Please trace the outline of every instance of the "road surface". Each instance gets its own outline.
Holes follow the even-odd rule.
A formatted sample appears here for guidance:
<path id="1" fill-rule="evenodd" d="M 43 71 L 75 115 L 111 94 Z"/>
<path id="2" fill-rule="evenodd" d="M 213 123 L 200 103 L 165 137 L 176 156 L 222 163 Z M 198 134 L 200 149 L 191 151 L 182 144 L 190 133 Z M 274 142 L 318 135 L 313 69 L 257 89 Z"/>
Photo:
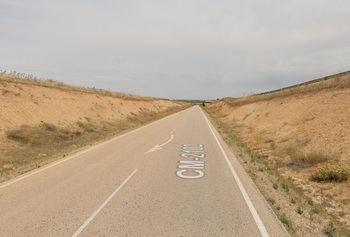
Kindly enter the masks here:
<path id="1" fill-rule="evenodd" d="M 95 146 L 54 163 L 4 183 L 0 184 L 0 236 L 245 236 L 289 236 L 264 199 L 232 153 L 227 147 L 199 107 L 195 106 L 124 135 Z"/>

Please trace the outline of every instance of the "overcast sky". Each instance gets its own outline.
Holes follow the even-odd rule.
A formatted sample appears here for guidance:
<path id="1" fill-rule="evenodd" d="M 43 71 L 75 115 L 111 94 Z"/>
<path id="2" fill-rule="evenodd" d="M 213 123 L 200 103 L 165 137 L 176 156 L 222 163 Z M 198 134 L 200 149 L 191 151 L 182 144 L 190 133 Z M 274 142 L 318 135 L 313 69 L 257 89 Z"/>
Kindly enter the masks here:
<path id="1" fill-rule="evenodd" d="M 246 94 L 261 92 L 286 86 L 344 71 L 350 70 L 350 0 L 295 0 L 291 1 L 269 0 L 96 0 L 0 0 L 0 69 L 31 74 L 42 78 L 53 79 L 80 86 L 101 88 L 119 92 L 175 99 L 213 99 L 225 97 L 239 97 Z"/>

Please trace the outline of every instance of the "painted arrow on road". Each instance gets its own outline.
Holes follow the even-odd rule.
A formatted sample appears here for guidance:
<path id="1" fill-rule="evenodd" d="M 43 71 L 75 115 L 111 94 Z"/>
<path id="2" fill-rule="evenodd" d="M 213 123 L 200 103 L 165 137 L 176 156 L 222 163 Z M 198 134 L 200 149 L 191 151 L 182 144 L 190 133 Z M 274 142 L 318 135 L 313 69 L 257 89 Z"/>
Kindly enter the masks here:
<path id="1" fill-rule="evenodd" d="M 160 145 L 156 144 L 158 145 L 156 145 L 145 153 L 143 154 L 146 154 L 157 151 L 162 149 L 162 147 L 166 145 L 172 141 L 174 137 L 174 135 L 172 134 L 175 130 L 175 129 L 170 133 L 171 135 L 171 136 L 169 140 L 164 143 Z"/>

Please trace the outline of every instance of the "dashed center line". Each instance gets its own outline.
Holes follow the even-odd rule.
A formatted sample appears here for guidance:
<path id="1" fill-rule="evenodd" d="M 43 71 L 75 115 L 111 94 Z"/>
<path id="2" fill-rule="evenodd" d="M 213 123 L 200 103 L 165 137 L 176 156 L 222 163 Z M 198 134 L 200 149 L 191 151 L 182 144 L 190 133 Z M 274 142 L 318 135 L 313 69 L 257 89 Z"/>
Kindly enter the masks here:
<path id="1" fill-rule="evenodd" d="M 132 177 L 137 171 L 137 169 L 135 169 L 124 181 L 106 200 L 84 223 L 72 236 L 72 237 L 76 237 L 80 235 L 80 234 L 90 223 L 99 213 L 113 198 L 123 187 Z"/>

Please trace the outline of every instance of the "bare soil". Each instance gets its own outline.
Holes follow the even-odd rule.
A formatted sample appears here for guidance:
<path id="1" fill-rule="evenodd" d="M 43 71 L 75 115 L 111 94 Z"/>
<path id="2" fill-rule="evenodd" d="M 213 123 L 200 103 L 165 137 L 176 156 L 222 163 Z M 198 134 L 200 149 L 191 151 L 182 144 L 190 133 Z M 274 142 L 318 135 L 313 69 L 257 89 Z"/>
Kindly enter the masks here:
<path id="1" fill-rule="evenodd" d="M 49 122 L 58 125 L 67 125 L 79 121 L 86 121 L 87 119 L 112 120 L 125 118 L 129 115 L 139 113 L 141 110 L 146 111 L 160 111 L 172 106 L 179 106 L 175 103 L 167 100 L 145 99 L 144 101 L 140 100 L 126 100 L 113 97 L 75 91 L 68 91 L 52 88 L 16 83 L 1 82 L 0 85 L 0 133 L 7 129 L 20 126 L 24 124 L 31 125 L 36 125 L 42 122 Z"/>
<path id="2" fill-rule="evenodd" d="M 335 88 L 254 102 L 236 106 L 230 105 L 223 100 L 212 105 L 209 110 L 213 116 L 229 130 L 237 135 L 239 139 L 251 149 L 252 153 L 256 153 L 267 167 L 259 165 L 251 166 L 245 161 L 247 170 L 254 176 L 259 175 L 265 170 L 277 170 L 279 175 L 287 181 L 282 181 L 272 175 L 269 179 L 260 178 L 260 185 L 265 181 L 264 191 L 271 199 L 272 206 L 279 209 L 284 206 L 289 206 L 287 215 L 294 224 L 294 236 L 325 236 L 328 220 L 338 224 L 350 230 L 350 182 L 316 182 L 311 179 L 312 175 L 318 167 L 324 163 L 323 158 L 328 162 L 336 163 L 344 167 L 350 167 L 350 88 L 335 89 Z M 289 183 L 297 188 L 294 194 L 290 192 L 284 199 L 289 198 L 286 202 L 277 194 L 277 190 L 282 190 Z M 306 163 L 296 159 L 301 155 L 317 156 L 315 163 Z M 347 236 L 350 232 L 338 230 L 337 236 Z M 302 201 L 301 196 L 306 196 L 308 204 Z M 279 215 L 283 214 L 280 210 Z M 319 231 L 315 232 L 318 227 Z M 307 214 L 305 210 L 309 210 Z"/>
<path id="3" fill-rule="evenodd" d="M 5 180 L 60 158 L 70 152 L 128 130 L 174 112 L 183 108 L 180 104 L 168 100 L 127 96 L 118 96 L 99 93 L 94 93 L 90 90 L 86 92 L 82 89 L 66 85 L 62 88 L 32 84 L 24 79 L 20 82 L 0 79 L 0 181 Z"/>

